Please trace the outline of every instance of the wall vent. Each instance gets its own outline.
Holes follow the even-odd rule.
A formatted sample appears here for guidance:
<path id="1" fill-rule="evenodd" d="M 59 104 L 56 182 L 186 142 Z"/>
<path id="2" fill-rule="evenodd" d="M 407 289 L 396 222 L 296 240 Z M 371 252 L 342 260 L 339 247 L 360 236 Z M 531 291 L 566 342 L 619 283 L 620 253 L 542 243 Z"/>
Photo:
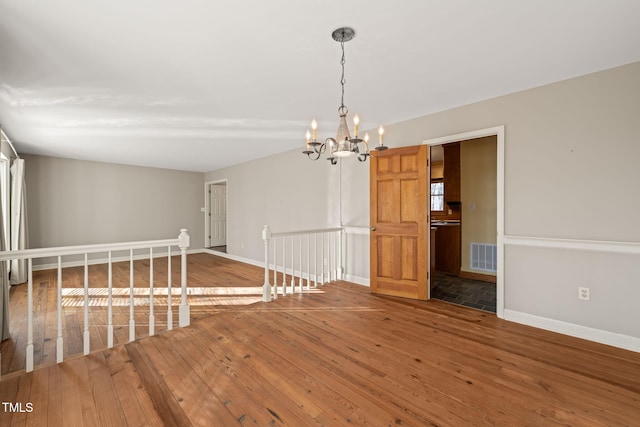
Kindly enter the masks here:
<path id="1" fill-rule="evenodd" d="M 471 269 L 496 273 L 497 269 L 497 247 L 495 244 L 479 243 L 471 243 L 471 254 L 470 258 L 471 262 Z"/>

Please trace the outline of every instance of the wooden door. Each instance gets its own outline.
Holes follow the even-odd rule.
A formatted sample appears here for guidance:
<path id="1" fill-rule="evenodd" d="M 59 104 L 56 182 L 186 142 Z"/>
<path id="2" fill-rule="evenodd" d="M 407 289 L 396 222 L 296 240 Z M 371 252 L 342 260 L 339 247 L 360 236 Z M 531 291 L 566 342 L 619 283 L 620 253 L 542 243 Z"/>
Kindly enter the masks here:
<path id="1" fill-rule="evenodd" d="M 429 299 L 428 260 L 428 203 L 429 198 L 428 171 L 428 146 L 421 145 L 386 150 L 371 156 L 370 183 L 370 217 L 371 221 L 370 248 L 370 292 L 389 295 L 424 300 Z"/>

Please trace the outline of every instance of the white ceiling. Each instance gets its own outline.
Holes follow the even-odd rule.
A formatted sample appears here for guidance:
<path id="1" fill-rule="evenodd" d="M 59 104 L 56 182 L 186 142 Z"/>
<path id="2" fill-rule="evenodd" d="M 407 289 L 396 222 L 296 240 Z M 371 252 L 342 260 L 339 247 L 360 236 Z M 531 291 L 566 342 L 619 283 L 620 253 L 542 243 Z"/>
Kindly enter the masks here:
<path id="1" fill-rule="evenodd" d="M 152 0 L 97 2 L 80 0 L 0 1 L 0 122 L 19 152 L 204 172 L 302 146 L 311 117 L 319 120 L 319 136 L 331 136 L 337 127 L 337 109 L 340 99 L 340 46 L 329 37 L 333 29 L 347 25 L 356 29 L 356 39 L 347 43 L 345 104 L 362 117 L 361 129 L 398 121 L 640 60 L 640 1 L 634 0 L 356 0 L 192 1 Z"/>

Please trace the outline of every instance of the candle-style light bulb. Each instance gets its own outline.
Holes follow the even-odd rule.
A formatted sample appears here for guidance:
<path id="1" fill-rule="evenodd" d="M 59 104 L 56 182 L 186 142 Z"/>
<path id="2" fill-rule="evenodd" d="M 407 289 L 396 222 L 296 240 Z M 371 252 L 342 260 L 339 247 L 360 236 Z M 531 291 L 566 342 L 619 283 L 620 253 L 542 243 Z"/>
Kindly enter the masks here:
<path id="1" fill-rule="evenodd" d="M 356 139 L 358 135 L 358 133 L 359 118 L 358 114 L 356 114 L 353 119 L 354 125 L 354 133 Z"/>
<path id="2" fill-rule="evenodd" d="M 378 130 L 379 138 L 379 145 L 383 145 L 383 139 L 384 129 L 381 125 Z"/>
<path id="3" fill-rule="evenodd" d="M 307 145 L 310 141 L 310 139 L 311 135 L 309 131 L 310 130 L 307 130 L 306 135 L 306 139 Z"/>
<path id="4" fill-rule="evenodd" d="M 313 129 L 313 140 L 316 141 L 317 139 L 317 123 L 315 119 L 316 118 L 314 118 L 311 123 L 312 131 Z"/>
<path id="5" fill-rule="evenodd" d="M 367 144 L 369 140 L 369 134 L 367 133 L 366 132 L 364 136 L 364 140 Z"/>

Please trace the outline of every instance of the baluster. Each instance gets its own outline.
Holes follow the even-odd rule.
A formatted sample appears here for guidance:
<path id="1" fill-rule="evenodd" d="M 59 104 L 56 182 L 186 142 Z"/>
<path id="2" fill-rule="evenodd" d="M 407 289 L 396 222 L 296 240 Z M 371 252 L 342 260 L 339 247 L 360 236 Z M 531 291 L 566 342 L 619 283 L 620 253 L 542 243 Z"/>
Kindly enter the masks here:
<path id="1" fill-rule="evenodd" d="M 330 271 L 330 237 L 329 233 L 325 233 L 326 239 L 326 253 L 323 255 L 326 261 L 326 273 L 327 273 L 325 281 L 322 283 L 325 284 L 331 282 Z"/>
<path id="2" fill-rule="evenodd" d="M 300 235 L 299 238 L 299 282 L 298 280 L 299 287 L 299 292 L 302 293 L 303 281 L 303 275 L 302 250 L 302 235 Z"/>
<path id="3" fill-rule="evenodd" d="M 172 282 L 171 249 L 171 245 L 166 249 L 168 249 L 168 259 L 167 257 L 168 263 L 168 287 L 167 302 L 168 306 L 167 313 L 167 329 L 171 331 L 173 327 L 172 312 Z"/>
<path id="4" fill-rule="evenodd" d="M 179 246 L 181 253 L 181 304 L 179 310 L 179 326 L 184 327 L 190 325 L 190 308 L 187 302 L 187 249 L 190 243 L 190 238 L 187 232 L 187 229 L 181 229 L 179 236 Z M 268 277 L 267 282 L 268 284 Z"/>
<path id="5" fill-rule="evenodd" d="M 335 280 L 335 247 L 334 238 L 335 236 L 333 232 L 330 232 L 328 236 L 329 242 L 329 246 L 330 268 L 329 277 L 330 275 L 330 282 Z"/>
<path id="6" fill-rule="evenodd" d="M 282 290 L 283 296 L 286 296 L 287 292 L 286 275 L 286 236 L 282 236 L 283 244 L 283 271 Z"/>
<path id="7" fill-rule="evenodd" d="M 83 338 L 84 346 L 84 355 L 88 355 L 90 351 L 90 340 L 88 312 L 88 255 L 86 252 L 84 255 L 84 334 Z"/>
<path id="8" fill-rule="evenodd" d="M 290 282 L 291 288 L 291 293 L 294 293 L 295 279 L 294 259 L 295 247 L 295 236 L 291 236 L 291 284 Z"/>
<path id="9" fill-rule="evenodd" d="M 331 233 L 327 231 L 327 273 L 328 279 L 327 283 L 333 282 L 332 281 L 332 269 L 331 267 L 332 263 L 331 250 L 332 246 L 331 241 Z"/>
<path id="10" fill-rule="evenodd" d="M 108 348 L 113 348 L 113 334 L 114 330 L 113 323 L 112 297 L 112 253 L 110 250 L 108 253 L 108 317 L 107 344 Z"/>
<path id="11" fill-rule="evenodd" d="M 264 264 L 265 262 L 264 271 L 263 298 L 263 302 L 269 302 L 271 299 L 271 292 L 272 294 L 271 286 L 269 282 L 269 242 L 271 237 L 271 233 L 268 225 L 265 225 L 263 231 L 262 236 L 264 243 Z"/>
<path id="12" fill-rule="evenodd" d="M 327 237 L 328 245 L 327 252 L 327 256 L 329 260 L 328 263 L 328 270 L 329 282 L 332 282 L 334 280 L 333 273 L 334 271 L 333 266 L 333 262 L 334 260 L 332 254 L 332 247 L 333 249 L 332 240 L 333 234 L 332 232 L 328 232 Z"/>
<path id="13" fill-rule="evenodd" d="M 322 242 L 321 259 L 321 268 L 322 270 L 320 280 L 320 284 L 323 285 L 324 283 L 324 278 L 325 266 L 324 262 L 325 250 L 325 233 L 321 233 Z"/>
<path id="14" fill-rule="evenodd" d="M 346 238 L 344 230 L 341 223 L 341 229 L 338 233 L 340 241 L 338 246 L 339 250 L 338 258 L 339 262 L 338 273 L 339 271 L 339 279 L 344 281 L 345 277 L 345 248 Z"/>
<path id="15" fill-rule="evenodd" d="M 327 233 L 325 232 L 323 235 L 323 284 L 330 282 L 329 271 L 329 258 L 327 255 L 329 248 L 329 238 Z M 324 275 L 325 271 L 326 269 L 326 276 Z M 325 242 L 325 237 L 326 239 L 326 245 Z"/>
<path id="16" fill-rule="evenodd" d="M 278 295 L 278 291 L 277 272 L 277 238 L 273 238 L 274 246 L 274 256 L 273 260 L 274 266 L 274 274 L 273 276 L 274 288 L 273 299 L 277 299 Z"/>
<path id="17" fill-rule="evenodd" d="M 57 363 L 61 363 L 63 360 L 63 350 L 62 319 L 62 260 L 61 262 L 62 257 L 58 255 L 58 264 L 57 303 L 58 308 L 57 315 L 57 329 L 56 352 L 56 359 Z"/>
<path id="18" fill-rule="evenodd" d="M 339 232 L 337 231 L 333 233 L 333 241 L 335 244 L 333 248 L 333 266 L 334 270 L 333 272 L 333 276 L 335 280 L 338 280 L 338 273 L 339 269 L 338 264 L 339 259 L 338 254 L 338 245 L 339 241 L 338 237 L 340 237 Z"/>
<path id="19" fill-rule="evenodd" d="M 317 287 L 318 283 L 318 277 L 317 266 L 318 260 L 317 255 L 317 233 L 314 233 L 314 287 Z"/>
<path id="20" fill-rule="evenodd" d="M 130 314 L 129 325 L 129 341 L 135 341 L 135 330 L 134 307 L 134 267 L 133 248 L 130 251 L 130 286 L 129 307 L 130 311 L 129 316 Z"/>
<path id="21" fill-rule="evenodd" d="M 154 306 L 154 301 L 153 278 L 153 248 L 150 248 L 150 264 L 149 272 L 150 270 L 149 287 L 149 336 L 153 336 L 155 331 Z"/>
<path id="22" fill-rule="evenodd" d="M 307 233 L 307 290 L 311 289 L 310 288 L 310 283 L 311 275 L 310 270 L 311 264 L 310 253 L 310 249 L 311 235 Z"/>
<path id="23" fill-rule="evenodd" d="M 33 332 L 33 290 L 32 267 L 32 259 L 28 258 L 28 285 L 27 290 L 28 290 L 27 335 L 26 357 L 25 366 L 26 373 L 34 370 L 34 355 Z"/>

